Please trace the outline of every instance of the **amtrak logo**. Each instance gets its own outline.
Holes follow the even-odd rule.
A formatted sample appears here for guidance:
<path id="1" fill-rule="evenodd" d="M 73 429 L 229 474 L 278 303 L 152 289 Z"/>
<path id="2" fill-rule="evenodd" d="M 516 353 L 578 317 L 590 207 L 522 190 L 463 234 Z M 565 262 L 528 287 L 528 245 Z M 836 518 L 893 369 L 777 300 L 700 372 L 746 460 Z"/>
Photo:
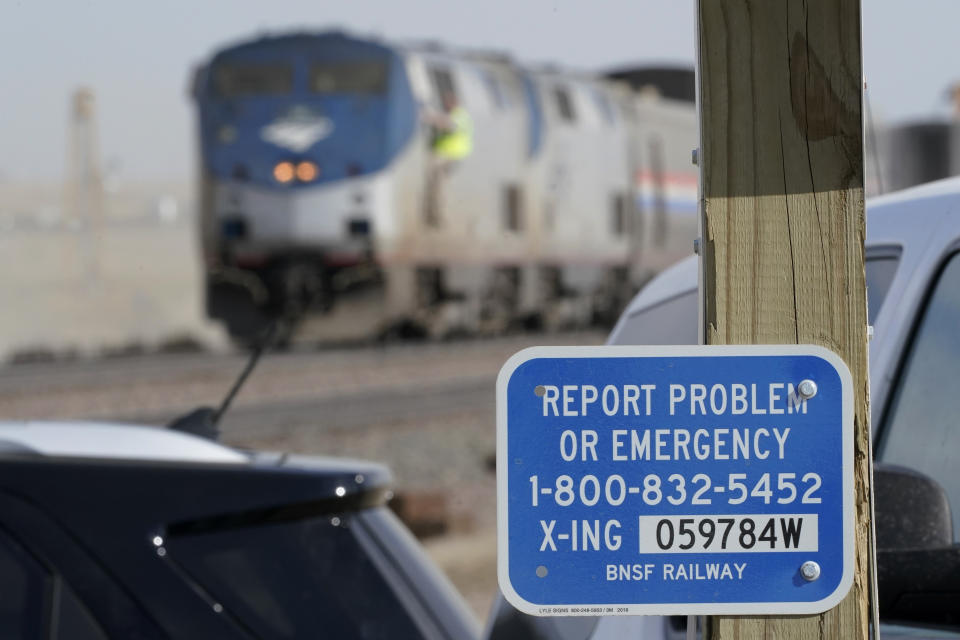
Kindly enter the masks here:
<path id="1" fill-rule="evenodd" d="M 334 128 L 333 122 L 328 118 L 314 112 L 305 107 L 296 107 L 261 129 L 261 136 L 263 140 L 297 153 L 307 150 L 317 142 L 329 136 Z"/>

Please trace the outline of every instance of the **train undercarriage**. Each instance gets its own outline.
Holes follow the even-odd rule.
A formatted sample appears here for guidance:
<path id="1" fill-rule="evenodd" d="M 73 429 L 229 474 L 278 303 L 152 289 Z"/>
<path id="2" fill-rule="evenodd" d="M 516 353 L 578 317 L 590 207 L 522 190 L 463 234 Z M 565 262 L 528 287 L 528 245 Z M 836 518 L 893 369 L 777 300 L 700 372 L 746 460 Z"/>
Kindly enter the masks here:
<path id="1" fill-rule="evenodd" d="M 625 266 L 593 267 L 593 273 L 571 278 L 566 269 L 556 265 L 460 266 L 422 264 L 381 266 L 370 260 L 347 266 L 331 266 L 315 256 L 300 256 L 266 261 L 254 268 L 222 267 L 211 270 L 207 275 L 206 302 L 208 317 L 223 323 L 231 338 L 242 347 L 256 345 L 269 331 L 277 344 L 286 345 L 297 342 L 326 343 L 414 337 L 437 339 L 463 335 L 492 336 L 518 330 L 560 331 L 597 325 L 609 327 L 641 283 L 632 280 Z"/>

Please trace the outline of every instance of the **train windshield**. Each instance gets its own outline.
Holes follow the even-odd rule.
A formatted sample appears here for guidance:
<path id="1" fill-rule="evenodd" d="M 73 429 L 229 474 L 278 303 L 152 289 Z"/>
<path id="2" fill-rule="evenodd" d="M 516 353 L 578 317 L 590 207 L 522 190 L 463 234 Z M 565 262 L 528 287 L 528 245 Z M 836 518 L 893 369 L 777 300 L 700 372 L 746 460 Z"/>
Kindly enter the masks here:
<path id="1" fill-rule="evenodd" d="M 309 84 L 311 91 L 322 94 L 332 94 L 339 93 L 377 95 L 385 93 L 387 88 L 387 62 L 383 60 L 368 60 L 364 61 L 332 62 L 314 63 L 310 69 Z"/>
<path id="2" fill-rule="evenodd" d="M 257 95 L 278 95 L 291 93 L 293 84 L 293 69 L 291 65 L 278 63 L 276 64 L 222 64 L 215 67 L 213 74 L 213 84 L 215 92 L 218 96 L 225 98 L 232 98 Z"/>

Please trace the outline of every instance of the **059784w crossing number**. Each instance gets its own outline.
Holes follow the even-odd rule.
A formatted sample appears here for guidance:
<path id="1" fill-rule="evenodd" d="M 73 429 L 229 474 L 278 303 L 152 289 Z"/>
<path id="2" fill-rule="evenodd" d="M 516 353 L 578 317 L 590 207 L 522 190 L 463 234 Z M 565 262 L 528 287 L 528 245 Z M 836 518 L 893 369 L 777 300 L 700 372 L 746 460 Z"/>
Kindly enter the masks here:
<path id="1" fill-rule="evenodd" d="M 702 552 L 736 552 L 793 550 L 814 551 L 818 549 L 817 514 L 784 514 L 776 516 L 749 515 L 681 516 L 666 517 L 646 516 L 639 518 L 639 541 L 641 553 Z"/>
<path id="2" fill-rule="evenodd" d="M 729 473 L 725 483 L 714 485 L 710 476 L 700 473 L 689 479 L 677 472 L 663 478 L 656 474 L 644 475 L 639 485 L 630 483 L 623 476 L 615 474 L 602 478 L 588 474 L 577 479 L 567 474 L 557 476 L 553 482 L 542 483 L 538 475 L 530 476 L 532 506 L 539 506 L 541 500 L 553 500 L 558 506 L 565 507 L 578 503 L 588 507 L 603 503 L 612 506 L 619 506 L 636 494 L 643 503 L 651 506 L 658 505 L 665 501 L 672 505 L 712 505 L 715 501 L 735 505 L 742 504 L 751 499 L 767 504 L 818 504 L 822 501 L 817 494 L 822 484 L 820 475 L 812 472 L 803 474 L 785 472 L 776 474 L 764 473 L 757 478 L 750 478 L 744 473 Z"/>

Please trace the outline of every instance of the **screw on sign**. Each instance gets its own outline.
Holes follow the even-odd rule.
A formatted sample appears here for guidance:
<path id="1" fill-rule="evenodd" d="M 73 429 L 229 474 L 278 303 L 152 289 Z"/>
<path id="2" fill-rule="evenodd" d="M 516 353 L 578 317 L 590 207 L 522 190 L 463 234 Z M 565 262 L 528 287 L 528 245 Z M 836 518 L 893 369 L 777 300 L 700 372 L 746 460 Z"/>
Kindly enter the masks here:
<path id="1" fill-rule="evenodd" d="M 505 597 L 520 610 L 537 615 L 730 614 L 814 613 L 828 609 L 843 597 L 852 583 L 853 522 L 852 433 L 852 391 L 849 372 L 835 353 L 810 345 L 725 347 L 545 347 L 522 350 L 504 365 L 497 382 L 498 459 L 511 461 L 498 467 L 498 578 Z"/>
<path id="2" fill-rule="evenodd" d="M 801 564 L 800 571 L 804 579 L 811 582 L 818 579 L 820 575 L 820 567 L 815 561 L 808 561 Z"/>

